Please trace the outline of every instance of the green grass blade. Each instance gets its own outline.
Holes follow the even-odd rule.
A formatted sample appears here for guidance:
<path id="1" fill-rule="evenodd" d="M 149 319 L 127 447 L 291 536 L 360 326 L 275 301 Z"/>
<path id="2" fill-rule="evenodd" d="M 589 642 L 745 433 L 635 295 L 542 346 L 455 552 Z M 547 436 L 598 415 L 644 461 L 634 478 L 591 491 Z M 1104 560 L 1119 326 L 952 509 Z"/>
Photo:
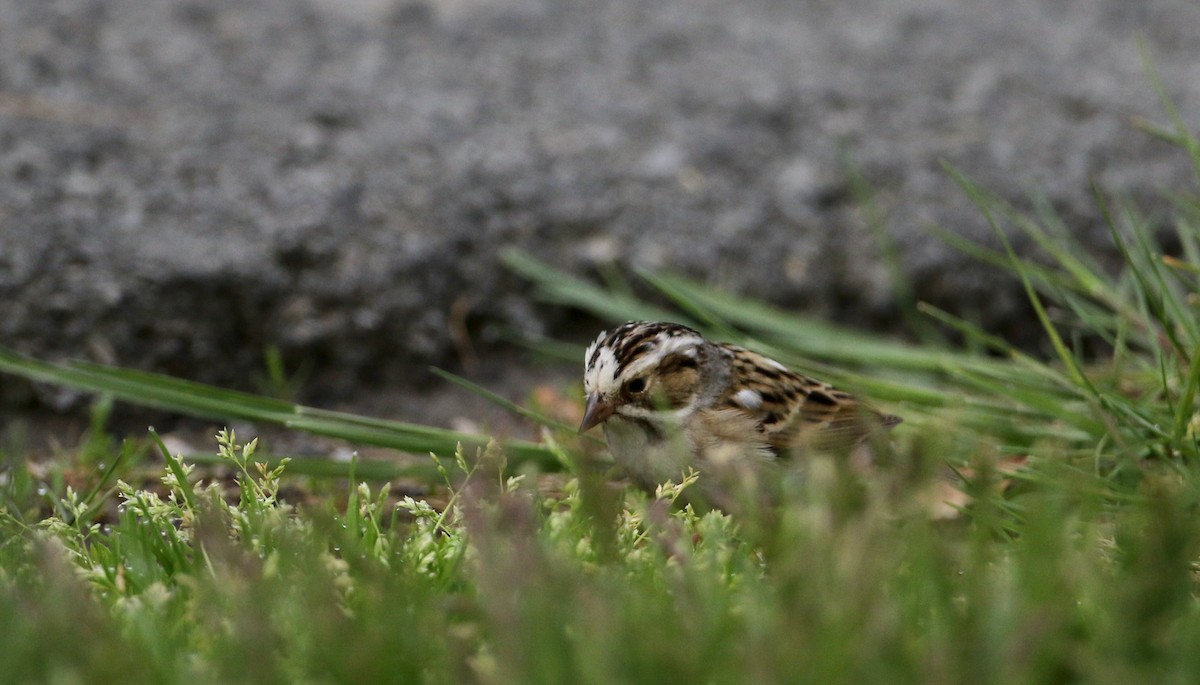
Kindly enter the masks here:
<path id="1" fill-rule="evenodd" d="M 622 321 L 634 319 L 647 320 L 664 320 L 693 325 L 696 323 L 681 318 L 678 313 L 650 305 L 629 293 L 615 293 L 576 277 L 569 275 L 518 250 L 507 250 L 500 255 L 507 267 L 538 286 L 538 295 L 548 302 L 575 307 L 587 311 L 600 318 L 612 321 Z"/>
<path id="2" fill-rule="evenodd" d="M 1168 322 L 1164 294 L 1155 287 L 1155 279 L 1148 278 L 1141 254 L 1132 251 L 1123 237 L 1107 200 L 1098 186 L 1093 185 L 1093 192 L 1102 215 L 1117 247 L 1123 258 L 1128 272 L 1132 277 L 1132 282 L 1136 289 L 1136 298 L 1144 313 L 1139 316 L 1140 322 L 1150 342 L 1151 349 L 1157 349 L 1157 345 L 1152 345 L 1156 338 L 1155 332 L 1161 330 L 1176 353 L 1184 357 L 1187 351 L 1181 346 L 1172 326 L 1162 331 L 1162 326 Z"/>
<path id="3" fill-rule="evenodd" d="M 309 456 L 288 456 L 257 452 L 254 461 L 265 463 L 268 469 L 274 469 L 286 461 L 286 474 L 293 477 L 300 476 L 319 478 L 350 478 L 352 474 L 355 479 L 376 482 L 384 482 L 407 479 L 428 483 L 439 482 L 439 473 L 432 463 L 424 460 L 411 463 L 380 459 L 359 459 L 352 470 L 350 461 Z M 207 466 L 220 466 L 229 463 L 218 453 L 190 452 L 179 455 L 183 462 Z"/>
<path id="4" fill-rule="evenodd" d="M 196 501 L 194 490 L 188 479 L 182 463 L 172 454 L 156 431 L 152 427 L 149 432 L 152 439 L 160 451 L 167 466 L 177 482 L 179 490 L 183 497 L 188 510 L 195 511 Z"/>
<path id="5" fill-rule="evenodd" d="M 1082 386 L 1089 385 L 1074 356 L 1066 346 L 1056 328 L 1051 321 L 1039 296 L 1028 275 L 1024 262 L 1018 258 L 1005 232 L 995 218 L 989 197 L 963 174 L 946 163 L 946 170 L 984 213 L 985 218 L 1003 245 L 1010 259 L 1012 269 L 1020 279 L 1030 301 L 1060 360 L 1074 382 Z"/>
<path id="6" fill-rule="evenodd" d="M 574 434 L 578 428 L 522 406 L 503 397 L 497 393 L 450 372 L 434 367 L 430 367 L 430 371 L 442 378 L 484 398 L 510 412 L 546 427 Z"/>
<path id="7" fill-rule="evenodd" d="M 1200 142 L 1191 133 L 1169 95 L 1167 89 L 1150 56 L 1149 48 L 1145 40 L 1139 37 L 1137 44 L 1139 54 L 1145 71 L 1159 99 L 1160 105 L 1168 115 L 1174 127 L 1172 142 L 1184 148 L 1190 156 L 1196 181 L 1200 181 Z"/>
<path id="8" fill-rule="evenodd" d="M 37 381 L 61 385 L 89 392 L 106 393 L 117 399 L 137 405 L 220 421 L 243 420 L 281 425 L 321 435 L 349 440 L 356 443 L 394 449 L 423 455 L 432 452 L 443 454 L 453 453 L 459 443 L 481 447 L 488 442 L 487 436 L 470 435 L 447 430 L 300 406 L 283 401 L 144 372 L 112 368 L 94 364 L 53 364 L 27 358 L 0 347 L 0 371 Z M 549 449 L 536 444 L 522 441 L 510 441 L 504 444 L 514 462 L 533 461 L 545 467 L 557 467 L 557 461 Z"/>
<path id="9" fill-rule="evenodd" d="M 1195 399 L 1200 381 L 1200 346 L 1193 351 L 1187 370 L 1187 374 L 1185 378 L 1185 384 L 1178 404 L 1175 409 L 1175 418 L 1172 433 L 1172 438 L 1175 443 L 1179 443 L 1184 440 L 1188 426 L 1193 419 L 1195 412 Z"/>
<path id="10" fill-rule="evenodd" d="M 776 347 L 790 350 L 794 353 L 848 364 L 908 370 L 935 371 L 948 359 L 964 364 L 989 364 L 987 360 L 952 350 L 909 345 L 893 341 L 882 341 L 873 336 L 814 319 L 803 317 L 763 303 L 718 292 L 682 277 L 668 274 L 657 274 L 656 282 L 670 288 L 673 293 L 681 294 L 737 328 L 745 330 Z"/>

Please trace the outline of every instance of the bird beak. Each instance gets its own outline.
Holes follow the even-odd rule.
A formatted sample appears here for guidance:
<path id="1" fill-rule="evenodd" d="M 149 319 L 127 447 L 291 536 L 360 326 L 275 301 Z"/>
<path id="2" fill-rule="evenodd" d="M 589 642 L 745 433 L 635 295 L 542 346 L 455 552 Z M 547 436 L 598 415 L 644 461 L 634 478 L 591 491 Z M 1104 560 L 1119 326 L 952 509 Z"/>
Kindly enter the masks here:
<path id="1" fill-rule="evenodd" d="M 597 391 L 588 395 L 586 399 L 585 413 L 579 428 L 579 433 L 582 433 L 600 424 L 612 415 L 615 410 L 615 405 L 601 396 Z"/>

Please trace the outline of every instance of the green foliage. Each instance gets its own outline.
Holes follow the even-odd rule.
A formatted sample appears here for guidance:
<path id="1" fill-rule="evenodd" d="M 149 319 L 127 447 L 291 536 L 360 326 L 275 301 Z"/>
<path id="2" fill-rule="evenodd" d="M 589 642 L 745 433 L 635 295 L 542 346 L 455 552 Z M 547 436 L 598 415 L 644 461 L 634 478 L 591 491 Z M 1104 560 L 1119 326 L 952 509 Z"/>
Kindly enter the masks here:
<path id="1" fill-rule="evenodd" d="M 662 488 L 657 498 L 626 492 L 611 521 L 598 521 L 574 479 L 560 498 L 546 499 L 521 477 L 503 476 L 495 447 L 472 459 L 456 454 L 453 498 L 442 512 L 409 497 L 390 505 L 385 488 L 354 487 L 344 513 L 325 505 L 300 513 L 279 496 L 285 468 L 256 463 L 253 443 L 239 447 L 231 433 L 220 434 L 217 451 L 238 475 L 233 489 L 197 481 L 187 463 L 165 469 L 161 491 L 119 484 L 120 515 L 112 524 L 80 524 L 88 512 L 70 489 L 61 503 L 68 518 L 52 517 L 32 527 L 0 514 L 0 610 L 0 672 L 21 681 L 135 678 L 139 682 L 430 682 L 539 683 L 581 682 L 1070 682 L 1187 681 L 1200 666 L 1190 646 L 1200 635 L 1200 610 L 1193 598 L 1200 529 L 1194 513 L 1200 494 L 1192 471 L 1159 471 L 1143 479 L 1135 500 L 1115 506 L 1070 468 L 1045 473 L 1014 517 L 984 474 L 968 520 L 934 521 L 916 496 L 928 482 L 903 469 L 865 477 L 826 459 L 815 460 L 770 523 L 670 507 L 670 502 L 692 482 Z M 612 549 L 606 555 L 593 544 L 598 526 L 611 526 Z"/>
<path id="2" fill-rule="evenodd" d="M 34 381 L 57 384 L 99 394 L 103 398 L 97 406 L 104 407 L 114 398 L 137 405 L 222 421 L 241 420 L 278 425 L 318 435 L 342 439 L 355 443 L 421 454 L 432 452 L 449 453 L 459 444 L 482 446 L 488 441 L 484 437 L 432 427 L 374 418 L 304 406 L 278 399 L 230 390 L 156 374 L 83 362 L 50 363 L 28 358 L 0 346 L 0 371 Z M 504 445 L 513 462 L 529 462 L 547 467 L 557 464 L 557 457 L 545 446 L 513 439 Z M 376 462 L 361 465 L 360 475 L 377 481 L 403 477 L 432 477 L 433 470 L 424 466 L 406 467 Z M 293 464 L 292 471 L 321 476 L 347 476 L 346 464 L 317 460 L 303 460 Z M 218 455 L 187 455 L 196 463 L 220 463 Z M 268 457 L 266 463 L 278 466 L 280 459 Z"/>

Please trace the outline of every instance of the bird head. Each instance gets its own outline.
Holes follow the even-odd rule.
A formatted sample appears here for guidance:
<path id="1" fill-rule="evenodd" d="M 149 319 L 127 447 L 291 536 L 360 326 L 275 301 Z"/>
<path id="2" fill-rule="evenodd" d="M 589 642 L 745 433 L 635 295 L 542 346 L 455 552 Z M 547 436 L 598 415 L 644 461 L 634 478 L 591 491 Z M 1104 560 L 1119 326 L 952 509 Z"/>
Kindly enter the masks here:
<path id="1" fill-rule="evenodd" d="M 689 409 L 696 398 L 701 385 L 700 367 L 706 362 L 706 340 L 696 331 L 680 324 L 636 321 L 626 323 L 611 331 L 602 332 L 586 351 L 584 383 L 586 396 L 585 414 L 580 428 L 582 432 L 601 424 L 615 415 L 630 420 L 645 420 L 661 416 L 665 412 L 678 414 Z"/>

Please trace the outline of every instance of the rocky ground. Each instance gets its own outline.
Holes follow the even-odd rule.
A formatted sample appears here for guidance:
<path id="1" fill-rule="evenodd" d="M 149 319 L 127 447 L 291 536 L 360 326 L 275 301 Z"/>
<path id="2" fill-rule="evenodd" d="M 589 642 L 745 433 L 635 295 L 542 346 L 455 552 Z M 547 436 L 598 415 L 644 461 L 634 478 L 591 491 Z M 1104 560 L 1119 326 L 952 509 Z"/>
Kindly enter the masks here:
<path id="1" fill-rule="evenodd" d="M 1134 129 L 1135 116 L 1165 119 L 1135 45 L 1141 35 L 1176 104 L 1193 125 L 1200 109 L 1200 7 L 1194 0 L 861 0 L 825 1 L 608 0 L 0 0 L 0 343 L 44 358 L 83 357 L 245 387 L 270 344 L 313 369 L 313 391 L 338 402 L 386 384 L 400 397 L 425 397 L 424 366 L 458 360 L 453 329 L 469 331 L 488 368 L 517 358 L 494 355 L 496 333 L 508 327 L 590 338 L 592 323 L 530 303 L 527 286 L 501 266 L 497 253 L 516 246 L 577 274 L 608 264 L 668 268 L 823 317 L 886 328 L 897 321 L 892 286 L 852 178 L 855 168 L 874 190 L 874 207 L 921 299 L 976 314 L 996 330 L 1019 333 L 1027 317 L 1019 291 L 928 236 L 928 222 L 975 237 L 989 232 L 981 216 L 939 167 L 944 159 L 1015 203 L 1039 192 L 1076 232 L 1104 251 L 1106 236 L 1089 190 L 1092 182 L 1155 207 L 1161 191 L 1193 182 L 1185 154 Z M 3 402 L 69 404 L 73 396 L 3 382 Z M 436 401 L 398 401 L 407 419 L 441 418 Z M 519 395 L 524 382 L 507 370 L 491 378 Z"/>

